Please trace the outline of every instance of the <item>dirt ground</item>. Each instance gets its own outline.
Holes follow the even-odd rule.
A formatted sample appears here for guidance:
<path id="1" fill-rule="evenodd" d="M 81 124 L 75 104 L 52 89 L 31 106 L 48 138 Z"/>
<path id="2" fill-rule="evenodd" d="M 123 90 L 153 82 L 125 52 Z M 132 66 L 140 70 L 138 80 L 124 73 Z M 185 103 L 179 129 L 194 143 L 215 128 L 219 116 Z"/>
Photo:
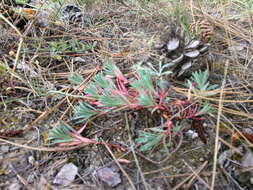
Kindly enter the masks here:
<path id="1" fill-rule="evenodd" d="M 203 190 L 207 189 L 228 190 L 253 190 L 253 157 L 252 153 L 253 141 L 253 103 L 252 24 L 252 2 L 246 0 L 241 2 L 233 1 L 151 1 L 81 1 L 30 1 L 26 4 L 18 4 L 2 1 L 1 5 L 0 36 L 0 182 L 0 189 L 8 190 L 39 189 L 43 190 L 52 189 L 90 190 L 101 189 L 129 190 L 136 189 L 165 190 L 176 189 Z M 198 131 L 193 125 L 191 119 L 177 119 L 178 124 L 183 128 L 179 135 L 174 136 L 166 150 L 162 142 L 147 152 L 140 151 L 140 144 L 136 143 L 141 131 L 148 131 L 152 128 L 162 125 L 163 119 L 171 116 L 157 111 L 152 113 L 147 109 L 136 110 L 132 109 L 102 114 L 86 123 L 73 120 L 75 106 L 83 100 L 82 94 L 70 81 L 70 76 L 78 72 L 84 79 L 84 89 L 91 78 L 101 71 L 106 63 L 112 60 L 125 76 L 132 76 L 133 66 L 141 62 L 153 64 L 156 69 L 160 61 L 164 62 L 174 60 L 173 55 L 156 47 L 163 43 L 167 43 L 174 27 L 181 27 L 186 32 L 192 33 L 195 39 L 199 40 L 209 50 L 193 60 L 194 66 L 184 70 L 184 75 L 177 76 L 184 67 L 173 67 L 173 76 L 167 77 L 170 87 L 170 97 L 186 100 L 189 95 L 189 89 L 184 85 L 190 78 L 192 73 L 198 70 L 208 70 L 210 83 L 218 85 L 218 90 L 214 96 L 199 98 L 209 102 L 213 111 L 205 116 Z M 88 144 L 83 143 L 76 146 L 61 146 L 51 143 L 48 139 L 49 133 L 61 120 L 77 130 L 86 125 L 80 136 L 103 143 Z M 179 52 L 185 53 L 184 46 Z M 20 13 L 17 8 L 22 8 Z M 75 14 L 70 13 L 74 10 Z"/>

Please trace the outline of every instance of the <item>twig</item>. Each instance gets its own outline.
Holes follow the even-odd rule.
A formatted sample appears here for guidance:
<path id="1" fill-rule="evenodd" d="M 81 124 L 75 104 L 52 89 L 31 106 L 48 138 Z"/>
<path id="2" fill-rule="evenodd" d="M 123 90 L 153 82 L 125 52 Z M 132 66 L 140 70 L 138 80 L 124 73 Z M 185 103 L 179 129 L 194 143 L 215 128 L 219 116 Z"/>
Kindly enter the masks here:
<path id="1" fill-rule="evenodd" d="M 172 190 L 175 190 L 179 188 L 186 182 L 196 174 L 192 173 L 191 175 L 190 175 L 186 178 L 180 183 L 173 188 Z M 202 166 L 201 166 L 194 172 L 197 174 L 201 172 L 200 171 L 206 166 L 208 162 L 207 161 L 203 163 Z"/>
<path id="2" fill-rule="evenodd" d="M 188 163 L 183 160 L 186 166 L 192 171 L 195 176 L 196 177 L 197 177 L 199 181 L 203 183 L 208 189 L 211 189 L 211 187 L 197 174 Z M 188 186 L 188 188 L 190 188 L 191 182 L 190 182 Z M 194 178 L 193 177 L 191 181 L 193 181 Z"/>
<path id="3" fill-rule="evenodd" d="M 143 172 L 144 175 L 147 175 L 156 173 L 161 172 L 165 170 L 167 170 L 173 167 L 171 166 L 169 166 L 167 167 L 155 170 L 148 172 Z"/>
<path id="4" fill-rule="evenodd" d="M 237 148 L 227 142 L 221 138 L 219 136 L 219 141 L 220 141 L 225 145 L 236 152 L 238 154 L 242 156 L 243 156 L 242 152 Z"/>
<path id="5" fill-rule="evenodd" d="M 182 174 L 176 174 L 168 176 L 162 176 L 154 177 L 151 179 L 155 179 L 170 178 L 175 178 L 186 177 L 192 175 L 192 173 L 186 173 Z M 211 172 L 204 172 L 202 173 L 201 174 L 201 175 L 208 176 L 208 177 L 211 176 Z"/>
<path id="6" fill-rule="evenodd" d="M 28 127 L 28 128 L 25 129 L 28 130 L 32 127 L 36 125 L 38 122 L 42 120 L 48 115 L 57 109 L 67 98 L 66 96 L 65 98 L 64 98 L 57 104 L 48 110 L 45 111 L 38 117 L 33 121 L 32 122 Z"/>
<path id="7" fill-rule="evenodd" d="M 136 189 L 131 179 L 127 173 L 123 168 L 114 155 L 107 144 L 105 142 L 104 145 L 114 160 L 115 162 L 118 166 L 123 174 L 125 175 L 129 182 L 133 190 L 137 190 Z"/>
<path id="8" fill-rule="evenodd" d="M 6 18 L 0 13 L 0 18 L 1 18 L 9 25 L 17 32 L 20 38 L 20 39 L 17 52 L 15 58 L 14 66 L 12 72 L 13 70 L 13 74 L 14 73 L 18 63 L 20 53 L 24 40 L 24 38 L 20 31 Z M 13 78 L 13 75 L 11 75 L 11 80 L 10 78 L 11 82 Z"/>
<path id="9" fill-rule="evenodd" d="M 130 135 L 130 130 L 128 120 L 127 113 L 125 113 L 126 126 L 128 133 L 128 135 L 130 143 L 131 151 L 133 154 L 136 164 L 137 167 L 140 172 L 141 177 L 143 182 L 143 184 L 146 190 L 147 190 L 151 189 L 149 188 L 144 176 L 144 175 L 139 164 L 134 148 L 133 149 L 134 144 L 132 140 L 131 133 Z"/>
<path id="10" fill-rule="evenodd" d="M 35 188 L 34 188 L 28 183 L 26 179 L 25 179 L 20 175 L 19 175 L 17 171 L 11 163 L 10 166 L 10 167 L 13 172 L 14 172 L 18 179 L 26 188 L 26 189 L 31 190 L 35 190 Z"/>
<path id="11" fill-rule="evenodd" d="M 222 110 L 223 104 L 223 90 L 225 86 L 227 73 L 228 69 L 228 62 L 226 62 L 224 74 L 224 77 L 221 88 L 220 97 L 218 113 L 216 127 L 215 145 L 214 151 L 213 172 L 212 178 L 211 189 L 214 190 L 215 181 L 217 165 L 218 152 L 219 140 L 219 134 L 220 122 Z"/>
<path id="12" fill-rule="evenodd" d="M 4 142 L 21 148 L 25 148 L 31 150 L 41 151 L 50 152 L 57 152 L 66 151 L 78 149 L 86 146 L 90 144 L 88 144 L 84 143 L 79 145 L 79 146 L 66 147 L 62 148 L 56 147 L 58 148 L 39 147 L 36 147 L 25 145 L 20 144 L 7 140 L 0 138 L 0 142 Z"/>

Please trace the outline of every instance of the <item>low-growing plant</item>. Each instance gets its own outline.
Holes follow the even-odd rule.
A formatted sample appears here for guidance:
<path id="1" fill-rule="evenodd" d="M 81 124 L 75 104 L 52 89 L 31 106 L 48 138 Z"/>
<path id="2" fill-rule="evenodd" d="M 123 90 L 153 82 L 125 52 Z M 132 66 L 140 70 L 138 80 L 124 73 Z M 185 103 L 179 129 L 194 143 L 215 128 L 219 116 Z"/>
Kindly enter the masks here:
<path id="1" fill-rule="evenodd" d="M 86 51 L 90 50 L 97 45 L 96 44 L 96 43 L 91 44 L 79 42 L 75 39 L 76 40 L 65 41 L 67 40 L 53 41 L 49 42 L 49 47 L 47 48 L 43 48 L 40 50 L 45 51 L 50 51 L 51 55 L 56 58 L 64 54 L 73 53 L 83 53 Z"/>
<path id="2" fill-rule="evenodd" d="M 93 77 L 86 88 L 83 92 L 83 96 L 87 97 L 88 101 L 80 101 L 74 110 L 74 115 L 72 119 L 77 122 L 82 123 L 90 120 L 98 116 L 112 112 L 117 112 L 121 111 L 147 109 L 152 113 L 157 112 L 161 114 L 165 121 L 160 128 L 153 128 L 152 133 L 141 131 L 138 138 L 137 137 L 136 142 L 142 144 L 140 151 L 147 151 L 157 146 L 165 137 L 177 134 L 180 128 L 178 120 L 188 119 L 193 121 L 193 126 L 199 134 L 200 138 L 205 142 L 206 141 L 201 128 L 201 122 L 206 114 L 210 113 L 211 107 L 207 102 L 203 105 L 192 99 L 178 98 L 170 94 L 169 93 L 169 85 L 166 80 L 167 76 L 171 74 L 171 72 L 165 69 L 169 66 L 160 64 L 157 70 L 150 63 L 145 66 L 142 63 L 135 65 L 133 75 L 124 75 L 114 63 L 110 62 L 104 65 L 104 69 Z M 188 83 L 194 93 L 197 92 L 207 91 L 216 87 L 217 86 L 209 85 L 207 72 L 200 71 L 193 74 L 193 76 Z M 64 135 L 65 130 L 61 130 L 58 132 L 51 132 L 49 136 L 53 143 L 64 143 L 64 138 L 66 138 L 66 142 L 70 142 L 70 138 L 76 138 L 68 127 L 67 129 L 71 135 Z M 81 75 L 74 74 L 70 79 L 73 84 L 77 85 L 81 85 L 84 80 Z M 59 134 L 62 138 L 58 138 Z M 71 141 L 76 142 L 76 140 Z"/>

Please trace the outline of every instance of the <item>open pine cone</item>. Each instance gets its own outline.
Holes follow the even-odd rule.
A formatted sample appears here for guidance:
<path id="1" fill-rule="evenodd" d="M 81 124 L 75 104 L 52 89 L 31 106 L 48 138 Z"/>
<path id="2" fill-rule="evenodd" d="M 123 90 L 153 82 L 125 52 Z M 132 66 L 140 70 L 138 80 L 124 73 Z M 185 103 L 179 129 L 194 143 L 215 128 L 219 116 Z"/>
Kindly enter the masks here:
<path id="1" fill-rule="evenodd" d="M 170 68 L 173 72 L 173 76 L 176 77 L 182 76 L 188 73 L 192 73 L 192 67 L 198 65 L 200 57 L 203 57 L 208 51 L 209 44 L 205 43 L 202 42 L 202 41 L 195 38 L 191 38 L 186 35 L 184 31 L 181 27 L 177 27 L 173 25 L 173 26 L 168 27 L 164 33 L 160 38 L 160 42 L 159 43 L 155 45 L 155 48 L 159 50 L 159 52 L 162 56 L 162 60 L 164 64 L 169 64 Z"/>
<path id="2" fill-rule="evenodd" d="M 77 6 L 73 5 L 70 5 L 68 4 L 64 6 L 61 11 L 61 19 L 65 24 L 66 25 L 76 25 L 81 28 L 83 28 L 88 25 L 89 21 L 89 17 L 88 15 L 84 13 L 84 11 Z"/>

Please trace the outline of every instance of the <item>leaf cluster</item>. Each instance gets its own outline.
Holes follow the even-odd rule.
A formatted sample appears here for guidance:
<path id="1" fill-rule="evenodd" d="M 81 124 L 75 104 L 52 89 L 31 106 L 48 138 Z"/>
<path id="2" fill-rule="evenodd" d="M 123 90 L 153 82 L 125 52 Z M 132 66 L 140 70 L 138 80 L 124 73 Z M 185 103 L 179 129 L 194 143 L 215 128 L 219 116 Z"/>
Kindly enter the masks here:
<path id="1" fill-rule="evenodd" d="M 111 62 L 109 62 L 102 71 L 95 75 L 92 79 L 87 87 L 84 92 L 87 96 L 94 100 L 87 103 L 80 103 L 75 109 L 75 119 L 82 121 L 86 120 L 94 116 L 98 113 L 104 113 L 110 111 L 117 111 L 126 109 L 154 108 L 157 104 L 157 99 L 159 99 L 159 92 L 162 88 L 156 83 L 163 81 L 163 77 L 171 72 L 156 71 L 154 68 L 143 67 L 139 64 L 136 68 L 135 73 L 132 78 L 128 79 L 124 76 L 116 65 Z M 82 78 L 77 75 L 73 75 L 70 79 L 71 82 L 76 85 L 81 84 Z M 159 80 L 154 80 L 154 78 L 159 78 Z M 165 67 L 161 67 L 162 71 Z"/>
<path id="2" fill-rule="evenodd" d="M 173 101 L 166 101 L 170 97 L 163 91 L 166 91 L 165 80 L 166 76 L 170 75 L 169 65 L 162 65 L 160 62 L 158 69 L 154 68 L 149 62 L 146 67 L 141 63 L 136 65 L 134 68 L 134 73 L 130 78 L 123 75 L 117 66 L 111 62 L 107 63 L 102 71 L 98 73 L 92 78 L 87 87 L 83 92 L 85 96 L 89 97 L 89 102 L 81 102 L 75 107 L 73 119 L 83 122 L 88 120 L 98 115 L 122 110 L 147 108 L 153 110 L 162 108 L 162 109 L 171 115 L 175 114 L 170 110 L 171 105 L 173 108 Z M 140 150 L 144 152 L 152 150 L 162 142 L 164 142 L 164 148 L 167 148 L 167 142 L 165 145 L 166 136 L 169 134 L 175 134 L 179 131 L 181 127 L 177 122 L 175 125 L 170 117 L 166 122 L 173 124 L 170 126 L 173 131 L 168 131 L 157 128 L 152 128 L 150 132 L 140 131 L 139 136 L 136 140 L 137 143 L 142 144 Z M 207 96 L 212 95 L 211 90 L 215 89 L 218 85 L 210 85 L 207 72 L 198 71 L 193 73 L 191 80 L 188 80 L 188 85 L 193 92 Z M 76 131 L 62 122 L 58 127 L 54 127 L 49 133 L 49 140 L 53 141 L 53 143 L 64 143 L 73 141 L 73 134 L 76 134 Z M 197 110 L 194 106 L 185 110 L 190 113 L 182 114 L 186 117 L 193 118 L 199 118 L 211 112 L 211 106 L 206 102 L 202 107 L 196 106 Z M 82 84 L 84 80 L 81 75 L 74 73 L 69 79 L 71 83 L 78 86 Z M 178 110 L 177 105 L 176 104 L 172 110 Z M 166 108 L 167 103 L 171 104 Z M 163 106 L 160 107 L 161 101 Z M 184 101 L 179 100 L 184 104 Z"/>
<path id="3" fill-rule="evenodd" d="M 191 89 L 193 93 L 198 94 L 204 96 L 211 96 L 215 94 L 212 90 L 216 89 L 219 86 L 217 85 L 210 85 L 210 82 L 208 81 L 209 75 L 207 71 L 202 72 L 204 71 L 199 70 L 199 71 L 194 72 L 192 75 L 191 80 L 188 80 L 187 82 L 187 86 Z"/>
<path id="4" fill-rule="evenodd" d="M 52 143 L 50 144 L 54 144 L 65 143 L 71 142 L 73 141 L 73 137 L 72 137 L 71 133 L 78 133 L 73 128 L 62 122 L 60 122 L 60 124 L 54 127 L 50 130 L 49 129 L 48 138 Z"/>

